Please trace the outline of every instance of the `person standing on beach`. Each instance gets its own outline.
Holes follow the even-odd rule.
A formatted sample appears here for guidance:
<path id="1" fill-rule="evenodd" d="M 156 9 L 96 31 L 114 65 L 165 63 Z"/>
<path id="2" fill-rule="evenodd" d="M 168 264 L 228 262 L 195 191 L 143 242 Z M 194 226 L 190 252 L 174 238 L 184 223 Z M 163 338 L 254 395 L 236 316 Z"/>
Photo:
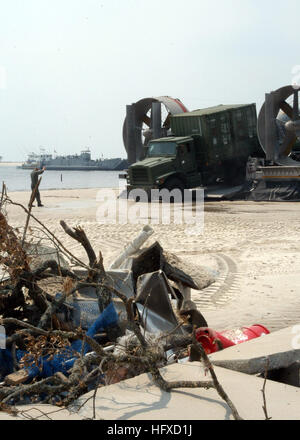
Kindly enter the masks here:
<path id="1" fill-rule="evenodd" d="M 34 190 L 38 182 L 38 176 L 44 172 L 46 168 L 44 167 L 40 170 L 39 168 L 35 168 L 31 173 L 31 187 L 32 191 Z M 39 188 L 38 190 L 38 187 L 35 194 L 35 198 L 37 202 L 39 207 L 45 206 L 41 203 Z M 33 204 L 32 206 L 34 206 Z"/>

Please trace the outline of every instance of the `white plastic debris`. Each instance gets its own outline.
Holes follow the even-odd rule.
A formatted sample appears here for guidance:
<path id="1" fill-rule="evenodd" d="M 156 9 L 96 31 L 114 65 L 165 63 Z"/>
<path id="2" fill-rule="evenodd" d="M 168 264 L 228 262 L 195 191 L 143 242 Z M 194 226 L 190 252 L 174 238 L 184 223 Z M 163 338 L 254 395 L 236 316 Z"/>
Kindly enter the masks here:
<path id="1" fill-rule="evenodd" d="M 127 246 L 122 254 L 111 264 L 110 269 L 115 269 L 119 268 L 126 258 L 136 253 L 140 248 L 148 239 L 154 232 L 154 231 L 149 225 L 145 225 L 143 229 L 139 235 Z"/>

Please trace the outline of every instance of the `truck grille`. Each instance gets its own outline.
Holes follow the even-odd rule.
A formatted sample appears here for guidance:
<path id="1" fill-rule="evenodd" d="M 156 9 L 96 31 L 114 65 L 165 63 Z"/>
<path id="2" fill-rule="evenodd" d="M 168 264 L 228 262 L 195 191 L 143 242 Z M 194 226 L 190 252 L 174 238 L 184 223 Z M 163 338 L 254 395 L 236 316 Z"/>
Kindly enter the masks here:
<path id="1" fill-rule="evenodd" d="M 132 169 L 132 173 L 133 183 L 144 183 L 148 182 L 148 176 L 147 169 L 143 168 L 139 168 L 133 167 Z"/>

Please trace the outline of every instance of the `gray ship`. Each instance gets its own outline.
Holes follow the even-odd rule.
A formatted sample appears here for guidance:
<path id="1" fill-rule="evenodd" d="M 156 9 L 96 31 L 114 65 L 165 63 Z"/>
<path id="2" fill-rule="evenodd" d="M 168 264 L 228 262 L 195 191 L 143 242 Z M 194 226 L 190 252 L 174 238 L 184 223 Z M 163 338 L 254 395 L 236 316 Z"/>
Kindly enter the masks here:
<path id="1" fill-rule="evenodd" d="M 30 153 L 26 162 L 17 168 L 28 169 L 41 168 L 45 166 L 47 170 L 73 170 L 82 171 L 87 170 L 120 171 L 124 170 L 128 168 L 128 160 L 120 158 L 106 159 L 101 159 L 91 160 L 91 150 L 87 149 L 82 151 L 79 155 L 58 156 L 54 157 L 50 154 L 42 153 L 40 154 Z"/>

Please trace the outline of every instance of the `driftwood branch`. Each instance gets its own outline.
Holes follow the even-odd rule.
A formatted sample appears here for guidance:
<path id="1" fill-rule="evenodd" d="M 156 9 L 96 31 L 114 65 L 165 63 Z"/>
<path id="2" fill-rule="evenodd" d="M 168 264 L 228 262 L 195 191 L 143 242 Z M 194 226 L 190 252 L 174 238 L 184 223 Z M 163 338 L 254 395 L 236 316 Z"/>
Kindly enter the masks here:
<path id="1" fill-rule="evenodd" d="M 263 406 L 262 406 L 264 413 L 266 421 L 267 420 L 271 420 L 272 418 L 273 417 L 269 417 L 267 409 L 266 397 L 265 390 L 267 380 L 269 365 L 269 360 L 268 358 L 266 362 L 264 382 L 263 387 L 261 391 L 263 396 Z"/>
<path id="2" fill-rule="evenodd" d="M 11 388 L 10 390 L 4 390 L 10 393 L 2 400 L 3 405 L 7 403 L 12 399 L 20 395 L 32 393 L 41 393 L 54 394 L 63 391 L 67 388 L 67 384 L 61 383 L 61 378 L 54 376 L 40 380 L 41 381 L 31 384 L 27 385 L 23 385 L 19 387 L 16 387 L 15 391 L 11 392 Z M 50 385 L 48 384 L 52 382 L 56 383 Z M 4 389 L 1 389 L 0 392 L 2 393 Z"/>
<path id="3" fill-rule="evenodd" d="M 1 199 L 0 202 L 0 211 L 2 208 L 4 199 L 7 195 L 7 191 L 6 186 L 3 180 L 2 185 Z"/>
<path id="4" fill-rule="evenodd" d="M 7 196 L 4 200 L 8 203 L 12 205 L 17 206 L 23 209 L 27 214 L 29 213 L 30 217 L 36 221 L 47 233 L 51 238 L 57 245 L 60 248 L 64 251 L 64 253 L 68 255 L 72 260 L 77 262 L 79 266 L 83 267 L 87 269 L 88 269 L 88 266 L 84 263 L 66 248 L 63 244 L 46 226 L 46 225 L 31 213 L 30 214 L 28 210 L 25 206 L 19 203 L 15 202 L 14 202 L 8 197 Z"/>
<path id="5" fill-rule="evenodd" d="M 100 313 L 108 306 L 111 301 L 111 291 L 107 287 L 107 279 L 103 263 L 103 257 L 100 251 L 98 261 L 94 251 L 86 235 L 84 230 L 79 226 L 72 229 L 63 221 L 61 219 L 60 223 L 65 232 L 71 237 L 80 243 L 84 248 L 87 254 L 89 261 L 89 270 L 87 279 L 92 282 L 96 282 L 102 281 L 101 286 L 96 283 L 96 292 L 98 299 L 99 307 Z"/>
<path id="6" fill-rule="evenodd" d="M 222 399 L 227 403 L 231 410 L 233 415 L 236 420 L 242 420 L 242 419 L 233 403 L 230 399 L 220 383 L 219 382 L 215 373 L 213 366 L 208 357 L 204 349 L 201 344 L 197 341 L 195 335 L 195 331 L 193 334 L 193 345 L 196 350 L 198 350 L 201 356 L 201 359 L 206 369 L 209 371 L 213 381 L 214 385 L 215 388 Z"/>
<path id="7" fill-rule="evenodd" d="M 212 381 L 166 381 L 162 376 L 160 372 L 158 367 L 152 363 L 148 361 L 149 371 L 152 375 L 154 382 L 162 389 L 167 392 L 169 392 L 173 389 L 184 388 L 203 388 L 207 389 L 211 388 L 215 388 L 214 382 Z"/>
<path id="8" fill-rule="evenodd" d="M 42 178 L 40 178 L 32 191 L 28 207 L 28 212 L 24 229 L 22 241 L 22 248 L 24 245 L 25 239 L 29 223 L 30 219 L 33 202 L 35 198 L 37 192 Z"/>
<path id="9" fill-rule="evenodd" d="M 67 269 L 63 268 L 59 266 L 56 260 L 47 260 L 36 269 L 32 272 L 33 277 L 37 278 L 42 274 L 49 268 L 52 274 L 64 277 L 69 277 L 75 280 L 78 280 L 78 276 L 76 275 L 71 271 Z"/>
<path id="10" fill-rule="evenodd" d="M 66 233 L 75 240 L 79 242 L 84 248 L 87 254 L 89 260 L 89 264 L 92 269 L 95 265 L 96 265 L 97 261 L 96 255 L 86 235 L 84 230 L 79 226 L 76 227 L 72 229 L 62 220 L 61 219 L 60 224 Z"/>

